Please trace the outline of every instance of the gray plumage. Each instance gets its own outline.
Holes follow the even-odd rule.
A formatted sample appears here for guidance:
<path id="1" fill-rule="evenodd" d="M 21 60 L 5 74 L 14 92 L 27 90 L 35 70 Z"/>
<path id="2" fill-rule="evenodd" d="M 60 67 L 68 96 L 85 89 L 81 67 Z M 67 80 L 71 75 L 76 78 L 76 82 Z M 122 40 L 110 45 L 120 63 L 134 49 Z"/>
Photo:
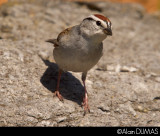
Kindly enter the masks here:
<path id="1" fill-rule="evenodd" d="M 85 85 L 85 81 L 87 74 L 88 71 L 95 65 L 96 65 L 99 60 L 103 54 L 103 45 L 102 41 L 108 36 L 106 35 L 112 35 L 111 24 L 110 20 L 107 18 L 101 15 L 97 14 L 90 16 L 86 18 L 78 25 L 68 28 L 63 31 L 58 35 L 57 39 L 50 39 L 46 41 L 52 43 L 53 43 L 55 47 L 53 51 L 53 55 L 56 62 L 61 70 L 60 69 L 59 73 L 57 86 L 56 93 L 60 100 L 62 100 L 62 97 L 59 92 L 59 85 L 60 81 L 61 71 L 62 70 L 65 71 L 82 72 L 82 80 L 84 85 L 85 91 L 85 95 L 83 101 L 83 103 L 85 111 L 88 109 L 89 110 L 87 93 Z"/>

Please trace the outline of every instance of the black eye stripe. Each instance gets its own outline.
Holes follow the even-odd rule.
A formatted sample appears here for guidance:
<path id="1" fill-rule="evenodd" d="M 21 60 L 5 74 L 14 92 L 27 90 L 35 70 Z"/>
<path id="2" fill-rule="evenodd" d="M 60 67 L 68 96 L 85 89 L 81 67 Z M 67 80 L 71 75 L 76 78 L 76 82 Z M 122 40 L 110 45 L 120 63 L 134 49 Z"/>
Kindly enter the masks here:
<path id="1" fill-rule="evenodd" d="M 89 17 L 87 18 L 83 19 L 85 20 L 93 20 L 93 18 Z"/>
<path id="2" fill-rule="evenodd" d="M 95 21 L 97 25 L 98 26 L 102 26 L 101 21 L 97 21 L 90 17 L 86 18 L 83 20 Z M 106 21 L 105 21 L 107 25 L 108 27 L 108 22 Z"/>

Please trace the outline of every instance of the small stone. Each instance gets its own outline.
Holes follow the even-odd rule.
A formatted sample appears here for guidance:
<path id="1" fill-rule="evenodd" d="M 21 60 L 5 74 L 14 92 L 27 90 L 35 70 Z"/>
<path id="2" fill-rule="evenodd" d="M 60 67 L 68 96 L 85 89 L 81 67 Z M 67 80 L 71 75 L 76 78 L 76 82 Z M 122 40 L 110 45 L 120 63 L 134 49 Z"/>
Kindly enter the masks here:
<path id="1" fill-rule="evenodd" d="M 115 69 L 115 67 L 111 65 L 107 65 L 107 71 L 114 71 Z"/>
<path id="2" fill-rule="evenodd" d="M 152 72 L 145 75 L 146 78 L 154 77 L 157 77 L 158 75 L 156 73 Z"/>
<path id="3" fill-rule="evenodd" d="M 59 117 L 56 119 L 57 123 L 59 123 L 64 121 L 68 118 L 65 116 L 61 116 L 63 117 Z"/>
<path id="4" fill-rule="evenodd" d="M 24 55 L 21 53 L 20 52 L 18 59 L 19 57 L 19 60 L 23 62 L 24 60 Z"/>
<path id="5" fill-rule="evenodd" d="M 56 122 L 52 122 L 49 120 L 44 120 L 40 122 L 36 125 L 39 126 L 45 126 L 50 127 L 48 126 L 52 127 L 50 126 L 56 126 L 58 124 Z"/>
<path id="6" fill-rule="evenodd" d="M 140 112 L 141 111 L 143 110 L 142 106 L 138 106 L 137 108 Z"/>
<path id="7" fill-rule="evenodd" d="M 157 77 L 156 76 L 155 81 L 160 82 L 160 77 Z"/>
<path id="8" fill-rule="evenodd" d="M 121 71 L 121 66 L 118 64 L 115 69 L 115 72 L 118 73 Z"/>
<path id="9" fill-rule="evenodd" d="M 140 112 L 141 112 L 145 113 L 149 111 L 143 107 L 139 105 L 138 107 L 137 105 L 137 109 L 134 109 Z"/>
<path id="10" fill-rule="evenodd" d="M 139 70 L 133 67 L 124 66 L 120 68 L 120 71 L 123 72 L 135 72 Z"/>

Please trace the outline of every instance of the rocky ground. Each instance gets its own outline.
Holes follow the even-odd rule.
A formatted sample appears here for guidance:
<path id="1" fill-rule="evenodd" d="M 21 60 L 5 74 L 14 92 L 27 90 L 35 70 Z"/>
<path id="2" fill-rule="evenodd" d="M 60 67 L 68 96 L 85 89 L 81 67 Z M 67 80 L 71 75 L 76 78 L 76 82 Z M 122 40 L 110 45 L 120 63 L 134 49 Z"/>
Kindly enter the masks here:
<path id="1" fill-rule="evenodd" d="M 0 126 L 160 126 L 160 36 L 160 14 L 150 15 L 146 14 L 144 8 L 139 5 L 135 5 L 125 4 L 125 5 L 106 2 L 92 3 L 73 3 L 61 1 L 49 0 L 28 0 L 14 1 L 12 0 L 0 7 Z M 44 42 L 47 39 L 56 37 L 59 32 L 66 28 L 79 23 L 85 17 L 93 13 L 99 13 L 108 16 L 112 22 L 113 26 L 113 36 L 107 38 L 104 42 L 104 54 L 100 61 L 93 69 L 89 71 L 86 83 L 89 95 L 89 101 L 91 113 L 83 115 L 83 109 L 81 105 L 83 93 L 83 88 L 81 80 L 81 73 L 76 73 L 68 72 L 63 74 L 60 87 L 64 102 L 60 102 L 57 97 L 53 97 L 53 93 L 55 89 L 57 77 L 57 67 L 52 56 L 53 45 Z"/>

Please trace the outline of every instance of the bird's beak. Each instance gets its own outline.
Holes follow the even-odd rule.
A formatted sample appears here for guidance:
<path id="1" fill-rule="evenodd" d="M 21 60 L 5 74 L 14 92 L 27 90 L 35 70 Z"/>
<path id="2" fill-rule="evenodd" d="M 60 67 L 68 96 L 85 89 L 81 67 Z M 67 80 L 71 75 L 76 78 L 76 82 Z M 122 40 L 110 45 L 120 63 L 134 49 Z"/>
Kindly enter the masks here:
<path id="1" fill-rule="evenodd" d="M 111 28 L 105 28 L 104 31 L 105 34 L 112 36 L 112 32 Z"/>

